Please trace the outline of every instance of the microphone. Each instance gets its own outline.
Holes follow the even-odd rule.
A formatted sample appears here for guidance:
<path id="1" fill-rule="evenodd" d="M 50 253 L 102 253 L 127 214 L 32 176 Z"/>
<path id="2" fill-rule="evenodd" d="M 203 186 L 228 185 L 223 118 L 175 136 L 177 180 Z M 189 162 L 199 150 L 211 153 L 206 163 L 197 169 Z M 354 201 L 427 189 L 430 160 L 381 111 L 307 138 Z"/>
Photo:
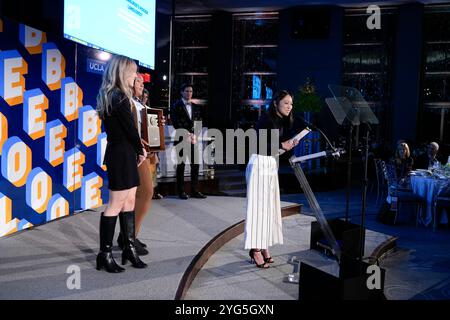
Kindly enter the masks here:
<path id="1" fill-rule="evenodd" d="M 296 115 L 313 129 L 319 131 L 324 137 L 330 147 L 332 148 L 333 152 L 337 152 L 337 150 L 336 148 L 331 142 L 328 138 L 326 134 L 319 128 L 309 121 L 304 118 L 304 117 L 300 115 Z"/>

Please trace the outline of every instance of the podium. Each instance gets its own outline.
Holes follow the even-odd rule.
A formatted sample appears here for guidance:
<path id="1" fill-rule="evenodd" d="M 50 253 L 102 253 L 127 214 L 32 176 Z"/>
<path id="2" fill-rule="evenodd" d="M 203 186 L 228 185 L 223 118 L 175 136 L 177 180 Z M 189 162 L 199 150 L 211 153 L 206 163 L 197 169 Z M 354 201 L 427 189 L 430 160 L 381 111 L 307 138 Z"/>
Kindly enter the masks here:
<path id="1" fill-rule="evenodd" d="M 370 108 L 369 104 L 364 99 L 360 91 L 354 88 L 350 87 L 335 85 L 329 85 L 329 88 L 335 98 L 326 98 L 326 102 L 337 123 L 342 126 L 347 124 L 350 126 L 349 135 L 349 142 L 348 151 L 349 155 L 348 162 L 348 172 L 346 202 L 346 220 L 348 223 L 349 209 L 349 203 L 351 184 L 352 152 L 353 127 L 364 126 L 366 130 L 365 145 L 364 172 L 362 199 L 360 241 L 360 252 L 359 259 L 362 260 L 364 255 L 365 231 L 365 223 L 366 203 L 368 179 L 368 166 L 369 144 L 371 125 L 376 125 L 380 123 L 377 118 Z"/>
<path id="2" fill-rule="evenodd" d="M 370 288 L 367 284 L 370 276 L 368 272 L 370 265 L 364 261 L 365 233 L 365 206 L 367 186 L 367 161 L 370 124 L 378 124 L 378 121 L 367 103 L 359 92 L 355 88 L 336 86 L 329 86 L 335 98 L 325 99 L 338 124 L 342 125 L 349 123 L 351 127 L 363 124 L 367 125 L 365 177 L 362 202 L 361 223 L 360 227 L 348 221 L 348 212 L 345 220 L 328 220 L 327 221 L 300 165 L 308 156 L 291 158 L 290 163 L 293 170 L 317 221 L 312 223 L 311 230 L 311 249 L 328 250 L 330 256 L 335 257 L 339 265 L 339 276 L 335 277 L 319 269 L 304 263 L 300 263 L 299 295 L 300 299 L 310 300 L 321 299 L 372 299 L 379 300 L 384 299 L 384 285 L 385 271 L 380 268 L 380 288 Z M 351 142 L 350 144 L 350 156 L 351 154 Z"/>

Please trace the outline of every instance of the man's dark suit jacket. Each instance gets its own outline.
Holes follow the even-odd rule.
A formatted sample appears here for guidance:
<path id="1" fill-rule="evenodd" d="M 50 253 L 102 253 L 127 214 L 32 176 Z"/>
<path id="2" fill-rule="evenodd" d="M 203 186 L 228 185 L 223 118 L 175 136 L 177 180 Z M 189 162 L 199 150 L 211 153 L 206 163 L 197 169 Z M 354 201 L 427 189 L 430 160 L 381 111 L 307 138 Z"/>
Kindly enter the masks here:
<path id="1" fill-rule="evenodd" d="M 192 103 L 191 102 L 192 110 L 192 119 L 190 118 L 184 102 L 180 99 L 172 105 L 170 112 L 172 124 L 175 129 L 185 129 L 191 133 L 194 133 L 194 121 L 203 121 L 203 110 L 202 106 Z M 202 126 L 205 126 L 204 122 Z"/>
<path id="2" fill-rule="evenodd" d="M 423 169 L 427 170 L 429 165 L 429 160 L 427 152 L 417 157 L 414 168 L 417 169 Z M 444 164 L 444 160 L 442 156 L 438 153 L 436 157 L 436 160 L 440 162 L 442 164 Z"/>

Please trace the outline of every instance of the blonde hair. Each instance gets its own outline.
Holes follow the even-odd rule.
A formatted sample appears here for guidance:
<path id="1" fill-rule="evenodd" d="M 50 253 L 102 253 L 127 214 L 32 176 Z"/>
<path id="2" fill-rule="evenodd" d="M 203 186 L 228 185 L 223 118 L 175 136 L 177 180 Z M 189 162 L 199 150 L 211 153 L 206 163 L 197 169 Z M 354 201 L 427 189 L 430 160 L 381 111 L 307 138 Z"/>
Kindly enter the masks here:
<path id="1" fill-rule="evenodd" d="M 399 143 L 397 146 L 396 154 L 396 158 L 400 159 L 401 158 L 399 154 L 399 150 L 401 147 L 406 149 L 406 153 L 405 157 L 408 158 L 410 157 L 410 151 L 409 147 L 407 143 L 401 142 L 403 143 Z"/>
<path id="2" fill-rule="evenodd" d="M 121 91 L 131 102 L 133 94 L 132 89 L 127 86 L 125 76 L 128 69 L 136 64 L 133 60 L 127 57 L 118 55 L 113 57 L 107 66 L 102 79 L 102 83 L 97 98 L 97 112 L 102 119 L 111 113 L 113 91 L 117 90 Z"/>

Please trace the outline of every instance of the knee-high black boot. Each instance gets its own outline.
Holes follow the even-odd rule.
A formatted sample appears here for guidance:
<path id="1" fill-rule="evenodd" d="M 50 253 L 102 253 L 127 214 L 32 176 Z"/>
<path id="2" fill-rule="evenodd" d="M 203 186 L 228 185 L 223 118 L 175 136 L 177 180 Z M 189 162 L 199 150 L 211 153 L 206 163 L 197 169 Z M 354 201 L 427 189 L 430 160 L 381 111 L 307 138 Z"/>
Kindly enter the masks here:
<path id="1" fill-rule="evenodd" d="M 120 273 L 126 270 L 122 268 L 116 263 L 112 254 L 112 245 L 117 217 L 107 217 L 102 214 L 100 221 L 100 252 L 97 256 L 96 260 L 97 264 L 96 269 L 99 270 L 104 269 L 110 273 Z"/>
<path id="2" fill-rule="evenodd" d="M 147 245 L 141 242 L 139 239 L 135 238 L 135 247 L 137 252 L 139 256 L 144 256 L 149 254 L 148 250 L 146 249 Z M 120 249 L 123 250 L 124 250 L 124 238 L 122 234 L 123 231 L 121 230 L 120 231 L 119 235 L 117 239 L 117 243 Z M 123 213 L 122 211 L 119 215 L 120 222 L 122 218 L 123 220 Z M 122 223 L 121 225 L 121 229 L 122 229 Z"/>
<path id="3" fill-rule="evenodd" d="M 147 264 L 140 260 L 139 256 L 136 250 L 135 243 L 135 214 L 133 210 L 129 212 L 125 212 L 121 215 L 119 215 L 122 235 L 124 239 L 124 248 L 122 252 L 122 265 L 126 264 L 127 260 L 132 263 L 133 267 L 141 269 L 146 268 Z"/>
<path id="4" fill-rule="evenodd" d="M 120 227 L 120 231 L 119 235 L 117 239 L 117 243 L 120 249 L 123 250 L 124 248 L 124 238 L 122 232 L 122 222 L 121 222 L 123 219 L 123 212 L 120 212 L 119 215 Z"/>

